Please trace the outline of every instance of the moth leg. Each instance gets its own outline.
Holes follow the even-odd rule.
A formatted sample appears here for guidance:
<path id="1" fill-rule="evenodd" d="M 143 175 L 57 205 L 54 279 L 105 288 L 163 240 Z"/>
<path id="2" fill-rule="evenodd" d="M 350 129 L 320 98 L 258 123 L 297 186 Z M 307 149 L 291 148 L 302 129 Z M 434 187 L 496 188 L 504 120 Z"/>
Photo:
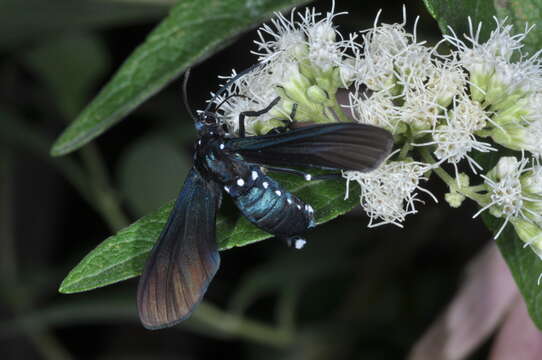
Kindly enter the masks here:
<path id="1" fill-rule="evenodd" d="M 276 97 L 268 106 L 261 110 L 255 111 L 245 111 L 240 113 L 239 118 L 239 137 L 245 137 L 245 125 L 244 120 L 246 116 L 255 117 L 261 116 L 262 115 L 268 112 L 280 101 L 280 97 Z"/>
<path id="2" fill-rule="evenodd" d="M 304 178 L 305 180 L 309 181 L 322 180 L 337 179 L 342 178 L 342 173 L 337 173 L 318 175 L 314 175 L 293 169 L 286 168 L 270 167 L 264 167 L 270 171 L 274 172 L 285 173 L 300 176 Z"/>
<path id="3" fill-rule="evenodd" d="M 295 123 L 296 122 L 295 117 L 297 110 L 298 103 L 294 103 L 292 107 L 292 110 L 289 117 L 290 117 L 290 120 L 287 126 L 290 130 L 292 129 Z"/>

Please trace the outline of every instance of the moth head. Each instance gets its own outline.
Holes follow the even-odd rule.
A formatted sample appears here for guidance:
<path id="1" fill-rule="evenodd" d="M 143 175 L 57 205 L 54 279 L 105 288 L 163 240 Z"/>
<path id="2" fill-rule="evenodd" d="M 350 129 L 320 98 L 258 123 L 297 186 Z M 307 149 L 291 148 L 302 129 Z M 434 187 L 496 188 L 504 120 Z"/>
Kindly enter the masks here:
<path id="1" fill-rule="evenodd" d="M 215 112 L 205 111 L 198 111 L 198 120 L 196 123 L 196 128 L 198 132 L 199 136 L 210 136 L 215 135 L 220 136 L 224 136 L 225 132 L 219 119 Z"/>

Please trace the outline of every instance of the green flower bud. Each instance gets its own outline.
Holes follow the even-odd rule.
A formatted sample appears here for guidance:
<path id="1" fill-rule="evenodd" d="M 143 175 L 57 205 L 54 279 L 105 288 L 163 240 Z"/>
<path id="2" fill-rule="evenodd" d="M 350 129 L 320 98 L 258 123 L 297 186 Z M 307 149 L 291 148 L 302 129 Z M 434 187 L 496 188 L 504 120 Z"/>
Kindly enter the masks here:
<path id="1" fill-rule="evenodd" d="M 498 162 L 494 169 L 495 171 L 495 179 L 500 180 L 516 171 L 518 164 L 518 159 L 512 156 L 507 156 L 509 157 L 501 157 Z"/>
<path id="2" fill-rule="evenodd" d="M 312 85 L 314 86 L 310 86 L 307 90 L 307 95 L 308 99 L 315 103 L 320 104 L 325 104 L 329 102 L 330 98 L 327 92 L 318 86 L 316 85 Z"/>
<path id="3" fill-rule="evenodd" d="M 253 128 L 256 134 L 259 135 L 264 135 L 266 134 L 273 129 L 280 127 L 284 127 L 285 125 L 286 124 L 282 121 L 277 119 L 269 119 L 271 120 L 262 121 L 258 121 L 254 124 Z"/>
<path id="4" fill-rule="evenodd" d="M 527 129 L 519 123 L 509 123 L 506 125 L 502 125 L 499 127 L 494 128 L 490 131 L 490 135 L 493 140 L 497 143 L 510 149 L 519 151 L 525 148 L 525 143 L 527 140 L 529 135 Z"/>
<path id="5" fill-rule="evenodd" d="M 470 179 L 468 175 L 464 173 L 459 173 L 457 177 L 458 182 L 460 187 L 468 187 L 470 184 Z"/>
<path id="6" fill-rule="evenodd" d="M 445 199 L 451 207 L 456 208 L 460 207 L 462 203 L 465 199 L 465 196 L 456 192 L 452 192 L 445 194 Z"/>
<path id="7" fill-rule="evenodd" d="M 540 257 L 542 258 L 542 231 L 541 227 L 536 224 L 530 222 L 522 219 L 511 219 L 511 223 L 512 223 L 516 232 L 522 241 L 530 245 L 531 249 Z"/>
<path id="8" fill-rule="evenodd" d="M 472 100 L 480 102 L 480 103 L 484 102 L 486 95 L 486 91 L 489 85 L 489 81 L 493 73 L 494 72 L 482 72 L 475 71 L 471 72 L 470 81 L 471 82 L 470 89 L 471 96 Z"/>

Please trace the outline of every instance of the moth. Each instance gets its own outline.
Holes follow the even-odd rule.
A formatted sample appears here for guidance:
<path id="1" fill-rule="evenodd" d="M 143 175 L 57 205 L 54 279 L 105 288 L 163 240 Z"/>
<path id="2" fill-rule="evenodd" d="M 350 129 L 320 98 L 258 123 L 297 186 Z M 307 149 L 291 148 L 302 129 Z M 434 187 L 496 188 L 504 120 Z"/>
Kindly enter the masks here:
<path id="1" fill-rule="evenodd" d="M 353 170 L 367 172 L 377 168 L 390 153 L 394 140 L 388 131 L 374 126 L 352 123 L 333 123 L 295 128 L 291 125 L 295 116 L 295 105 L 292 112 L 290 125 L 261 136 L 245 136 L 245 118 L 262 116 L 280 101 L 279 96 L 263 109 L 243 112 L 239 117 L 239 133 L 237 138 L 227 134 L 217 111 L 219 107 L 215 102 L 237 79 L 253 69 L 253 66 L 232 78 L 222 87 L 204 110 L 193 116 L 198 134 L 194 149 L 194 162 L 167 221 L 147 261 L 138 285 L 137 298 L 138 313 L 142 323 L 148 329 L 159 329 L 172 326 L 188 318 L 202 299 L 211 281 L 219 268 L 220 260 L 216 242 L 216 216 L 224 193 L 230 196 L 243 216 L 259 228 L 298 247 L 304 243 L 301 235 L 316 224 L 314 210 L 311 206 L 285 189 L 269 175 L 267 171 L 287 173 L 304 177 L 308 181 L 339 177 L 340 173 L 315 177 L 296 168 L 310 168 L 330 170 Z"/>

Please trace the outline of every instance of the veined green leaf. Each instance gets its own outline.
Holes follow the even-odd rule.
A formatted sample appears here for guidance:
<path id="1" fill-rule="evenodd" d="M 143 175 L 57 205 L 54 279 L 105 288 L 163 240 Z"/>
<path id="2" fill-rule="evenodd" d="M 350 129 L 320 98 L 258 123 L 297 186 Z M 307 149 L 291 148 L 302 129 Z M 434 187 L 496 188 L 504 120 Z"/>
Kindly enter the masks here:
<path id="1" fill-rule="evenodd" d="M 430 13 L 437 21 L 442 32 L 447 34 L 449 31 L 448 27 L 451 27 L 459 36 L 464 33 L 468 33 L 468 17 L 472 18 L 473 24 L 483 23 L 484 25 L 482 29 L 481 38 L 484 39 L 488 37 L 494 24 L 493 16 L 495 16 L 496 12 L 493 0 L 458 0 L 454 1 L 444 0 L 423 0 L 426 7 Z"/>
<path id="2" fill-rule="evenodd" d="M 542 4 L 539 0 L 508 0 L 504 1 L 484 0 L 458 0 L 454 1 L 444 0 L 423 0 L 428 10 L 437 21 L 443 33 L 449 33 L 448 26 L 452 27 L 458 36 L 464 33 L 468 33 L 468 16 L 476 27 L 479 22 L 482 22 L 481 41 L 487 39 L 490 33 L 495 27 L 494 15 L 503 20 L 506 16 L 514 26 L 516 32 L 524 32 L 526 24 L 536 25 L 530 32 L 525 41 L 525 45 L 524 50 L 532 54 L 537 51 L 542 47 Z"/>
<path id="3" fill-rule="evenodd" d="M 221 48 L 238 33 L 260 21 L 274 11 L 303 2 L 302 0 L 231 0 L 209 1 L 203 6 L 200 0 L 187 0 L 178 3 L 167 17 L 151 32 L 147 38 L 128 58 L 113 77 L 94 99 L 56 141 L 51 150 L 52 155 L 57 156 L 66 154 L 84 145 L 118 122 L 145 100 L 157 92 L 180 74 L 184 69 Z"/>
<path id="4" fill-rule="evenodd" d="M 60 291 L 64 293 L 72 293 L 86 291 L 111 284 L 137 276 L 141 273 L 145 262 L 167 219 L 173 205 L 172 201 L 110 237 L 103 242 L 86 256 L 68 275 L 61 285 Z M 326 222 L 352 209 L 359 201 L 359 189 L 352 189 L 348 200 L 344 200 L 345 188 L 345 181 L 315 181 L 311 182 L 289 175 L 279 174 L 274 177 L 285 187 L 314 207 L 318 224 Z M 219 215 L 217 221 L 217 241 L 221 250 L 242 246 L 272 237 L 272 235 L 261 230 L 250 223 L 243 217 L 237 214 L 233 218 L 229 216 Z"/>

